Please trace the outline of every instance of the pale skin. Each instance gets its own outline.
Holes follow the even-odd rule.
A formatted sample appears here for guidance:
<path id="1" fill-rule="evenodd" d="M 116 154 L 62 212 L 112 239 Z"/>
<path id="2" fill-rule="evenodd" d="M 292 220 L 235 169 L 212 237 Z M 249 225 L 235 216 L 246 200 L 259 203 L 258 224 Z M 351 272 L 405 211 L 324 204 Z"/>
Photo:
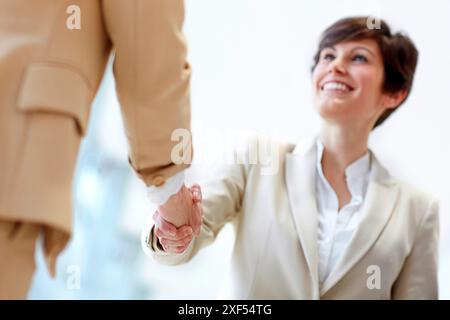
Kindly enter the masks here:
<path id="1" fill-rule="evenodd" d="M 384 77 L 384 66 L 381 52 L 376 41 L 369 39 L 362 39 L 339 43 L 329 48 L 325 48 L 321 51 L 319 60 L 314 69 L 312 78 L 314 99 L 314 103 L 322 120 L 319 138 L 324 146 L 324 151 L 321 163 L 324 175 L 337 196 L 340 209 L 350 201 L 351 197 L 346 181 L 345 170 L 349 165 L 367 152 L 369 136 L 376 121 L 385 110 L 396 107 L 403 101 L 408 93 L 404 90 L 393 93 L 383 93 L 382 88 Z M 188 226 L 177 229 L 169 223 L 158 222 L 154 231 L 161 241 L 168 244 L 167 252 L 178 253 L 183 252 L 192 240 L 193 236 L 186 235 Z M 194 200 L 198 206 L 195 212 L 201 216 L 201 190 L 197 185 Z M 157 211 L 154 217 L 157 221 L 163 219 Z M 170 236 L 169 231 L 176 235 Z"/>
<path id="2" fill-rule="evenodd" d="M 179 192 L 171 196 L 166 203 L 158 207 L 153 216 L 155 224 L 154 231 L 164 251 L 172 253 L 183 253 L 194 237 L 199 235 L 202 222 L 201 191 L 199 184 L 195 184 L 189 188 L 183 185 Z"/>
<path id="3" fill-rule="evenodd" d="M 318 63 L 314 69 L 313 76 L 313 88 L 315 105 L 323 121 L 319 135 L 320 140 L 324 146 L 324 151 L 322 161 L 322 169 L 326 178 L 337 195 L 340 209 L 350 201 L 351 196 L 346 183 L 345 170 L 347 166 L 367 152 L 369 135 L 376 121 L 385 110 L 397 107 L 406 96 L 407 91 L 399 91 L 394 94 L 381 92 L 384 78 L 384 70 L 382 56 L 377 43 L 372 38 L 339 43 L 332 47 L 323 49 Z M 341 90 L 332 87 L 327 89 L 322 86 L 329 81 L 337 81 L 347 85 L 346 89 Z"/>

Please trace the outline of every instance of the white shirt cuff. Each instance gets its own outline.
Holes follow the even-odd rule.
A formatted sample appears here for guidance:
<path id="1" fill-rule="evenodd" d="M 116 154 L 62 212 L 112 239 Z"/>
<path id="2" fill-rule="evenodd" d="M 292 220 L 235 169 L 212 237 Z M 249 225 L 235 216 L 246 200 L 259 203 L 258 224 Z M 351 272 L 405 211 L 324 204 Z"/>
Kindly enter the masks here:
<path id="1" fill-rule="evenodd" d="M 173 176 L 167 179 L 163 185 L 159 187 L 153 186 L 147 187 L 147 195 L 151 202 L 157 205 L 161 205 L 165 203 L 172 195 L 177 193 L 180 190 L 184 183 L 184 170 L 179 172 Z"/>

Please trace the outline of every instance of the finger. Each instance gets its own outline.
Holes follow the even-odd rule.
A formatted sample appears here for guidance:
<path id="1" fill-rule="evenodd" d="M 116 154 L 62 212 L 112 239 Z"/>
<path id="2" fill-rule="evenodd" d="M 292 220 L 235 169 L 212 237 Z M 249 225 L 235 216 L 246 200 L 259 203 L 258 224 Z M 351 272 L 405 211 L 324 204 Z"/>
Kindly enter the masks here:
<path id="1" fill-rule="evenodd" d="M 185 246 L 189 244 L 192 240 L 193 239 L 193 235 L 190 234 L 184 238 L 178 240 L 174 240 L 166 238 L 160 238 L 160 243 L 167 247 L 174 247 Z"/>
<path id="2" fill-rule="evenodd" d="M 192 199 L 194 203 L 201 202 L 201 197 L 198 193 L 198 192 L 194 190 L 190 190 L 192 198 Z"/>
<path id="3" fill-rule="evenodd" d="M 154 232 L 155 236 L 159 238 L 159 239 L 162 238 L 168 238 L 173 239 L 173 236 L 169 234 L 164 232 L 160 229 L 155 226 Z"/>
<path id="4" fill-rule="evenodd" d="M 155 219 L 155 224 L 156 228 L 161 230 L 164 233 L 174 236 L 177 234 L 177 228 L 173 225 L 165 220 L 158 214 L 156 220 Z"/>
<path id="5" fill-rule="evenodd" d="M 176 234 L 172 234 L 164 231 L 156 227 L 155 227 L 154 231 L 156 236 L 158 237 L 162 237 L 167 238 L 173 240 L 178 240 L 193 234 L 192 228 L 189 226 L 184 226 L 176 230 Z"/>
<path id="6" fill-rule="evenodd" d="M 192 220 L 193 229 L 192 227 L 195 236 L 199 236 L 200 232 L 200 230 L 203 220 L 203 211 L 201 203 L 196 203 L 195 205 L 194 203 L 193 214 L 193 222 Z"/>
<path id="7" fill-rule="evenodd" d="M 202 222 L 202 218 L 201 211 L 202 210 L 201 205 L 200 203 L 193 204 L 192 217 L 191 223 L 193 231 L 196 236 L 198 236 L 200 227 L 201 227 Z"/>
<path id="8" fill-rule="evenodd" d="M 174 250 L 175 253 L 180 254 L 186 251 L 186 250 L 188 246 L 179 246 L 181 247 L 176 247 Z"/>
<path id="9" fill-rule="evenodd" d="M 202 195 L 200 186 L 198 184 L 194 184 L 188 189 L 190 190 L 193 197 L 194 203 L 203 201 L 202 200 Z"/>
<path id="10" fill-rule="evenodd" d="M 164 251 L 170 253 L 180 253 L 184 252 L 189 245 L 189 243 L 185 245 L 173 246 L 165 244 L 164 244 L 160 242 L 161 245 Z"/>
<path id="11" fill-rule="evenodd" d="M 159 215 L 159 212 L 156 210 L 153 215 L 152 218 L 154 222 L 158 219 Z"/>
<path id="12" fill-rule="evenodd" d="M 164 231 L 156 227 L 154 231 L 156 236 L 160 238 L 162 237 L 165 238 L 173 240 L 177 240 L 182 239 L 189 235 L 193 235 L 193 231 L 191 227 L 187 225 L 186 225 L 177 229 L 175 234 L 171 234 Z"/>
<path id="13" fill-rule="evenodd" d="M 198 200 L 200 203 L 202 200 L 202 193 L 201 189 L 199 185 L 195 185 L 194 188 L 194 195 L 197 201 Z"/>
<path id="14" fill-rule="evenodd" d="M 176 235 L 179 239 L 180 237 L 182 238 L 188 235 L 192 235 L 193 233 L 192 227 L 188 225 L 183 225 L 183 226 L 177 229 L 177 233 Z"/>
<path id="15" fill-rule="evenodd" d="M 171 247 L 169 246 L 165 251 L 169 253 L 180 254 L 184 252 L 188 247 L 189 246 L 181 246 Z"/>
<path id="16" fill-rule="evenodd" d="M 159 239 L 158 238 L 159 243 L 163 249 L 163 251 L 168 252 L 169 252 L 169 249 L 163 245 Z"/>

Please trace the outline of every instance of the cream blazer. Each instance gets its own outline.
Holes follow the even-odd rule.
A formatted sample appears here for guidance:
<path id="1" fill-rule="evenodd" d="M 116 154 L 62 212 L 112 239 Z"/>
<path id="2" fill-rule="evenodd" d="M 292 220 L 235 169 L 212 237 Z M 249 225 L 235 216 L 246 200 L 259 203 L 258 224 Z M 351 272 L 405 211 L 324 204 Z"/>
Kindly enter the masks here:
<path id="1" fill-rule="evenodd" d="M 278 144 L 280 169 L 273 175 L 263 174 L 261 165 L 226 165 L 208 182 L 202 184 L 204 217 L 201 233 L 182 254 L 167 254 L 160 249 L 156 239 L 151 231 L 153 257 L 162 263 L 173 265 L 187 262 L 204 246 L 211 244 L 224 224 L 231 220 L 235 225 L 236 237 L 232 259 L 229 298 L 240 299 L 436 299 L 438 295 L 437 271 L 438 261 L 438 203 L 431 196 L 392 177 L 372 153 L 372 168 L 362 214 L 362 220 L 343 256 L 322 286 L 318 284 L 318 214 L 314 189 L 316 156 L 314 136 L 296 145 Z"/>

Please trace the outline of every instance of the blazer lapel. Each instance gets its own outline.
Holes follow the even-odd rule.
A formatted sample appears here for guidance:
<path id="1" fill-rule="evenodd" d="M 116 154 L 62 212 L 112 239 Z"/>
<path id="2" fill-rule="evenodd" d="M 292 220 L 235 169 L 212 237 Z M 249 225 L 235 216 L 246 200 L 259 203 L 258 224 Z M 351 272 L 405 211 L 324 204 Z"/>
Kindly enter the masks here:
<path id="1" fill-rule="evenodd" d="M 307 263 L 314 287 L 313 291 L 316 299 L 319 299 L 318 275 L 318 214 L 315 193 L 315 168 L 316 158 L 315 139 L 312 139 L 305 145 L 298 143 L 293 153 L 287 155 L 286 159 L 285 176 L 290 206 L 296 228 Z"/>
<path id="2" fill-rule="evenodd" d="M 342 279 L 345 274 L 368 252 L 379 236 L 388 222 L 392 214 L 398 195 L 398 187 L 390 177 L 389 173 L 383 168 L 372 152 L 372 169 L 368 187 L 364 203 L 362 209 L 362 216 L 361 221 L 345 251 L 330 274 L 324 282 L 320 291 L 320 295 L 322 296 Z"/>

